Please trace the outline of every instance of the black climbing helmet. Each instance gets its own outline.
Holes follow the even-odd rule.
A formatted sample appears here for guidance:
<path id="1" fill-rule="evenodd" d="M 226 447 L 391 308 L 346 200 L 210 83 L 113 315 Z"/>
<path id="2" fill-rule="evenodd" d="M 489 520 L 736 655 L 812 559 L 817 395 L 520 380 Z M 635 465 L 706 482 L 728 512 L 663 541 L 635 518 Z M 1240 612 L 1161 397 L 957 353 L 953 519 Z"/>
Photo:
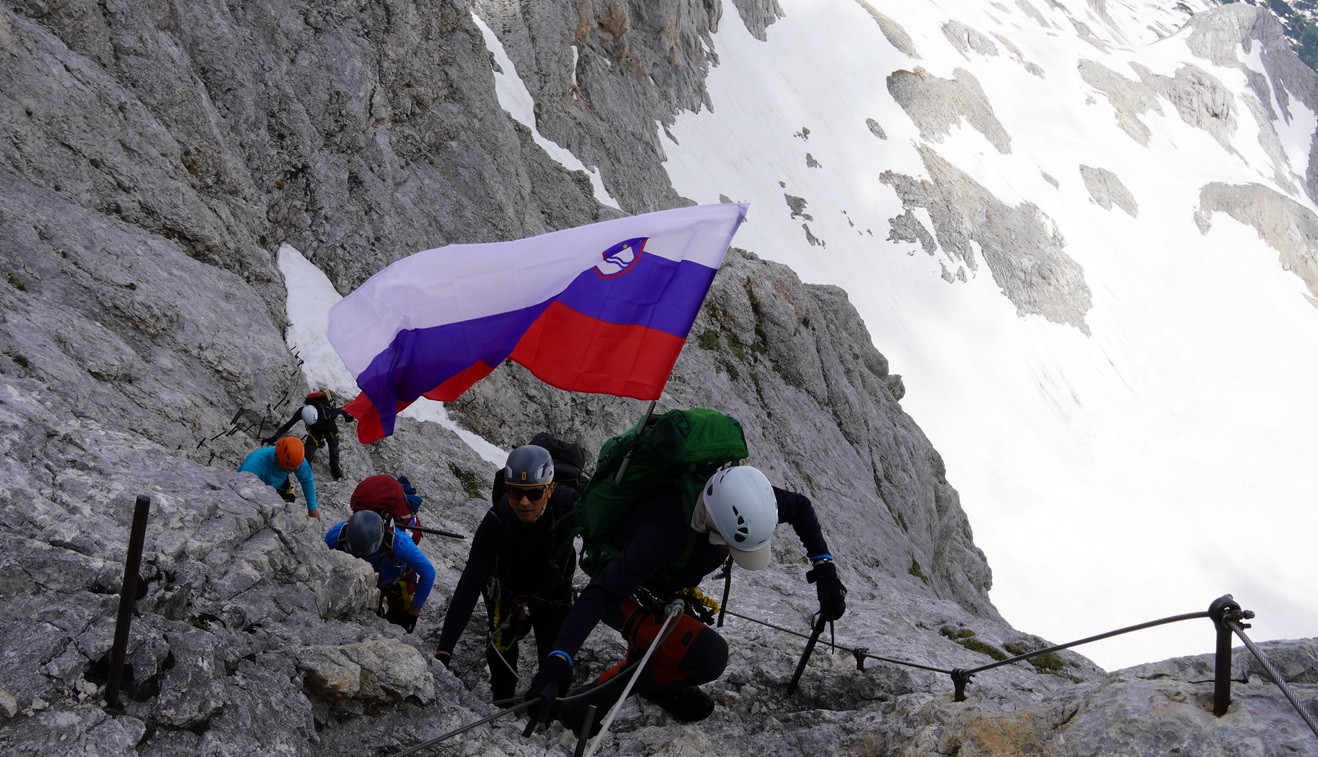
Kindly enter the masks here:
<path id="1" fill-rule="evenodd" d="M 542 487 L 554 482 L 554 464 L 548 449 L 535 445 L 524 445 L 513 450 L 509 455 L 504 471 L 504 480 L 506 485 L 516 487 Z"/>
<path id="2" fill-rule="evenodd" d="M 384 540 L 384 525 L 381 516 L 374 511 L 362 510 L 353 514 L 342 528 L 347 537 L 340 539 L 341 548 L 346 545 L 346 550 L 357 557 L 368 558 L 376 554 L 380 549 Z"/>

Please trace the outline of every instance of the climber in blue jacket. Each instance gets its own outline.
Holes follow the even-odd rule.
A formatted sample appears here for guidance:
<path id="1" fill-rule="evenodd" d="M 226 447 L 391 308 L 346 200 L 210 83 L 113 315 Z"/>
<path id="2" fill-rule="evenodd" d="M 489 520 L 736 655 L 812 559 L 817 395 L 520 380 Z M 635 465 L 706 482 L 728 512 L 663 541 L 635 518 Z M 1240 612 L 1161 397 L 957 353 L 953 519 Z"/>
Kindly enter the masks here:
<path id="1" fill-rule="evenodd" d="M 295 498 L 289 474 L 295 475 L 300 483 L 307 502 L 307 516 L 319 519 L 315 484 L 310 465 L 305 458 L 305 450 L 302 441 L 295 437 L 282 437 L 272 446 L 260 448 L 248 454 L 237 470 L 254 474 L 266 484 L 275 488 L 286 501 L 292 502 Z"/>
<path id="2" fill-rule="evenodd" d="M 434 583 L 435 569 L 410 537 L 399 528 L 387 527 L 377 511 L 359 510 L 350 519 L 333 526 L 325 536 L 325 542 L 330 548 L 347 552 L 370 563 L 378 575 L 377 586 L 381 592 L 380 608 L 376 611 L 388 621 L 411 633 Z"/>

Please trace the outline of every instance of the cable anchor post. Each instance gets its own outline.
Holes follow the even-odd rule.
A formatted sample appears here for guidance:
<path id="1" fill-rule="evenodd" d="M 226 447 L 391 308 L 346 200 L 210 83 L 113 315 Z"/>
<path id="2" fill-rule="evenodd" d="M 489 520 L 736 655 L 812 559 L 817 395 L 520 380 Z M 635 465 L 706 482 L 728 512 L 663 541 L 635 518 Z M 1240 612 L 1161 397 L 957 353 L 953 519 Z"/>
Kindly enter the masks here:
<path id="1" fill-rule="evenodd" d="M 1227 622 L 1242 610 L 1229 593 L 1214 600 L 1207 611 L 1216 628 L 1216 641 L 1214 671 L 1214 683 L 1213 714 L 1218 717 L 1225 715 L 1231 703 L 1232 631 Z"/>
<path id="2" fill-rule="evenodd" d="M 864 672 L 865 670 L 865 661 L 869 651 L 869 647 L 857 647 L 851 650 L 857 666 L 857 671 Z"/>
<path id="3" fill-rule="evenodd" d="M 962 668 L 954 668 L 951 672 L 951 677 L 954 684 L 954 701 L 958 702 L 962 702 L 966 700 L 965 691 L 966 686 L 973 675 Z"/>

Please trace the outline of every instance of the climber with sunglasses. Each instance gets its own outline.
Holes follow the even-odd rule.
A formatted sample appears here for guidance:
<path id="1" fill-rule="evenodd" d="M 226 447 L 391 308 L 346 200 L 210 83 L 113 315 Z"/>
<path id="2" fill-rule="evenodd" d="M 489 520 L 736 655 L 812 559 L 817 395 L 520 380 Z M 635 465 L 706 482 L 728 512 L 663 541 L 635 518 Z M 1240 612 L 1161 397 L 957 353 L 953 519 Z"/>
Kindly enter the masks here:
<path id="1" fill-rule="evenodd" d="M 518 642 L 534 630 L 539 660 L 548 653 L 572 601 L 572 581 L 577 556 L 571 542 L 570 526 L 563 517 L 579 497 L 577 485 L 585 454 L 579 445 L 562 442 L 540 433 L 532 441 L 547 444 L 561 454 L 552 456 L 547 448 L 534 443 L 513 449 L 495 482 L 495 500 L 475 532 L 467 562 L 446 613 L 435 657 L 449 667 L 456 646 L 469 621 L 478 593 L 484 600 L 487 613 L 486 661 L 490 671 L 492 701 L 505 707 L 516 703 Z"/>

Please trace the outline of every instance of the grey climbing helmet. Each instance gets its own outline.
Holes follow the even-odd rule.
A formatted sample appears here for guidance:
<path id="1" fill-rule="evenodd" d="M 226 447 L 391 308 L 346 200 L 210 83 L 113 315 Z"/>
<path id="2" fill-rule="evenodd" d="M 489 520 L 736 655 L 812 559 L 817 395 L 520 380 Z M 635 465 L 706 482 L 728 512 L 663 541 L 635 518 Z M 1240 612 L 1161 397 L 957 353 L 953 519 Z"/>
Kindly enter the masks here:
<path id="1" fill-rule="evenodd" d="M 384 541 L 384 525 L 380 514 L 370 510 L 362 510 L 353 514 L 343 526 L 339 541 L 340 549 L 344 549 L 355 556 L 368 559 L 379 551 Z"/>
<path id="2" fill-rule="evenodd" d="M 546 486 L 554 481 L 554 465 L 551 455 L 545 448 L 535 445 L 524 445 L 513 450 L 509 455 L 504 471 L 504 481 L 508 486 L 521 487 L 529 487 Z"/>

